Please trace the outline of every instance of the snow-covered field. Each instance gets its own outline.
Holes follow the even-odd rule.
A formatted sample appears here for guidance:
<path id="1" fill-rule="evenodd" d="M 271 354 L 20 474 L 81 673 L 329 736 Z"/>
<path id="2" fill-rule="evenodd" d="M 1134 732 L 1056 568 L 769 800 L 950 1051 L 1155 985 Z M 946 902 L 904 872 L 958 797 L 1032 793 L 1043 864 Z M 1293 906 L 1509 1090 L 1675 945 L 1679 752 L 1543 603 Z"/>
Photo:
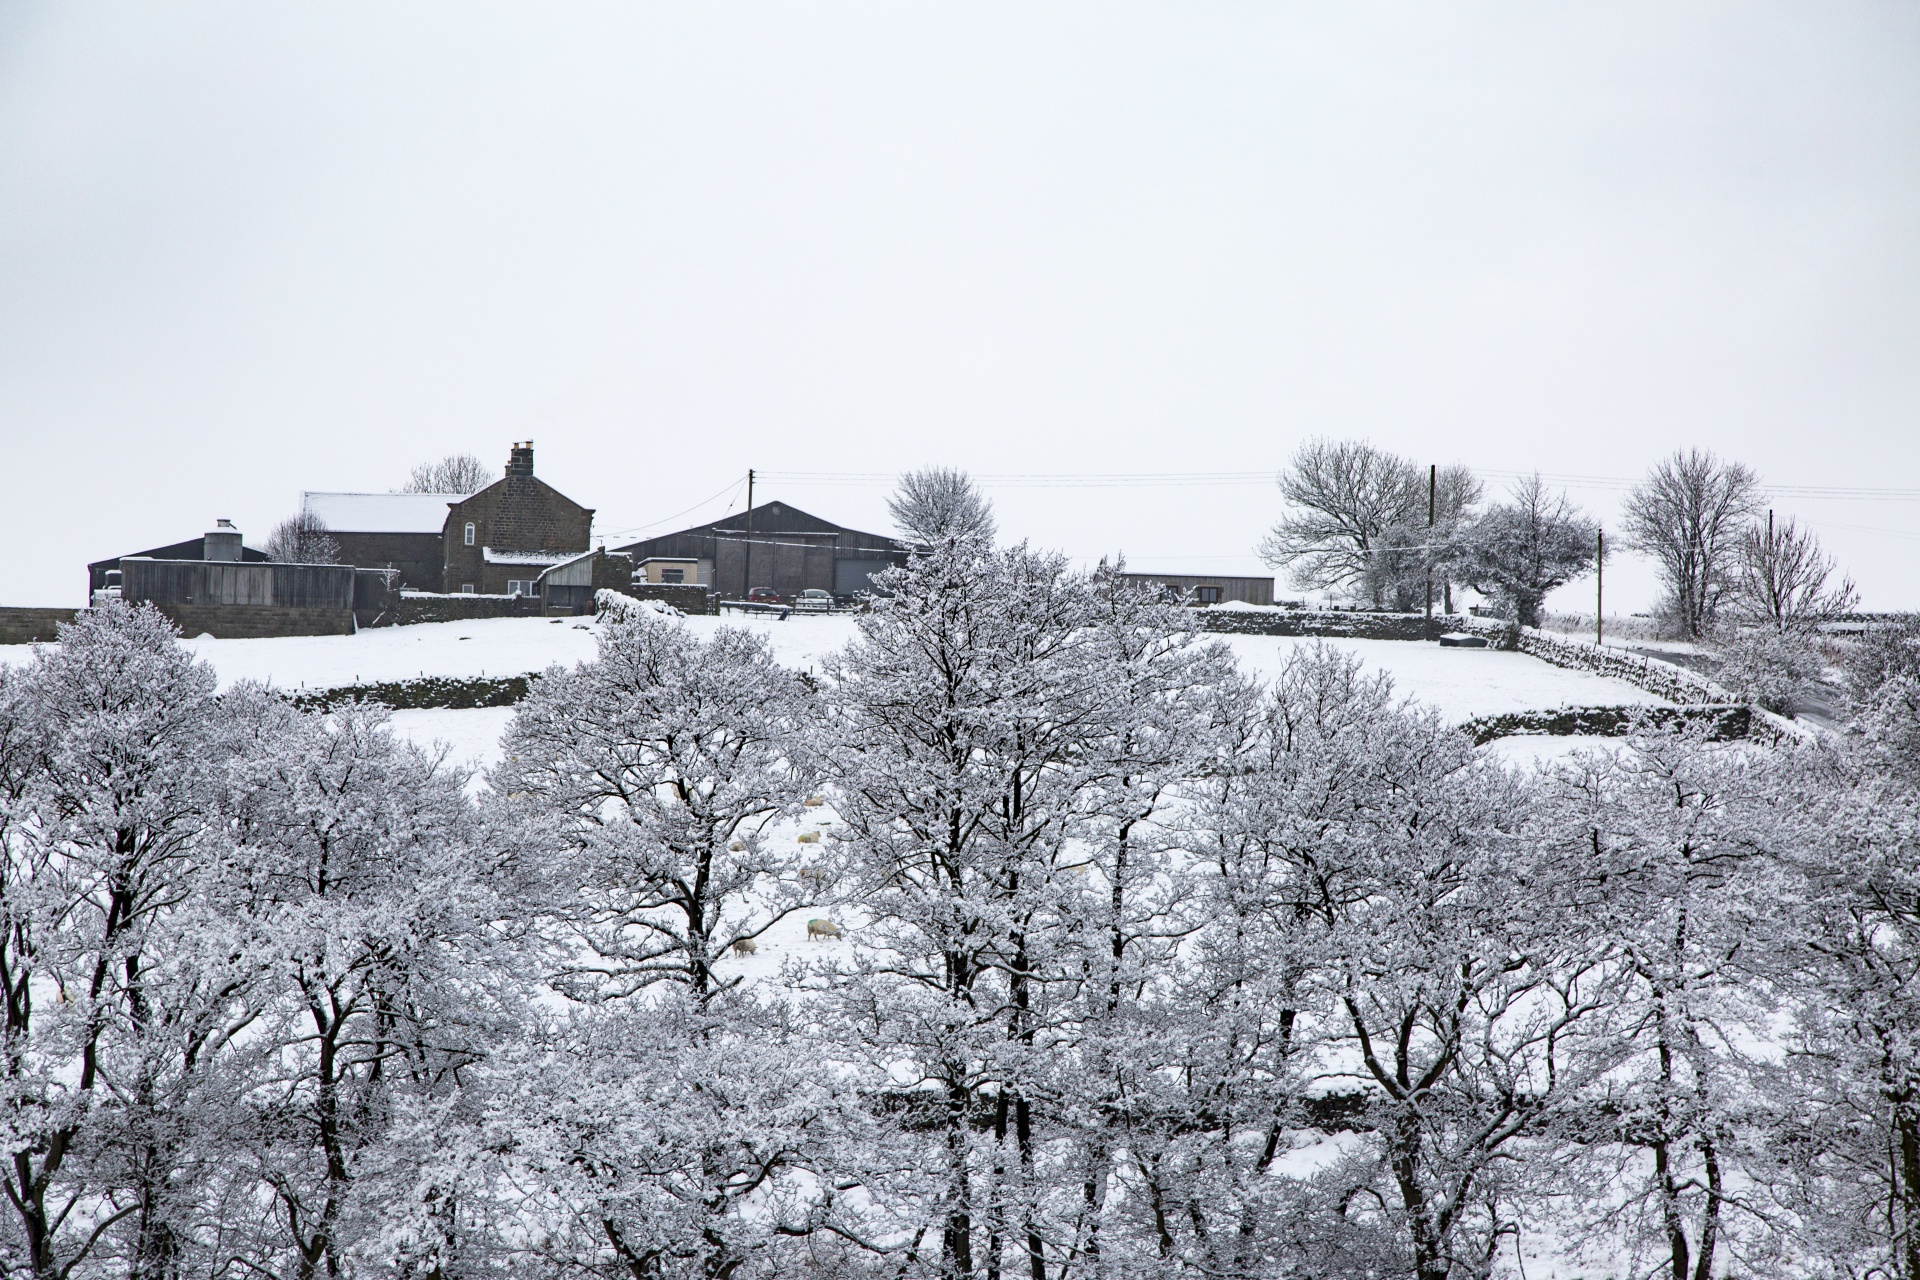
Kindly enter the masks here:
<path id="1" fill-rule="evenodd" d="M 356 635 L 265 639 L 188 639 L 182 643 L 215 668 L 221 687 L 250 679 L 282 688 L 317 688 L 436 675 L 461 677 L 517 674 L 585 661 L 594 654 L 595 631 L 589 619 L 482 619 L 369 630 Z M 1234 635 L 1221 637 L 1247 671 L 1271 677 L 1297 648 L 1323 642 L 1359 655 L 1368 667 L 1390 673 L 1400 692 L 1435 708 L 1450 721 L 1568 705 L 1655 705 L 1662 700 L 1624 681 L 1558 668 L 1523 654 L 1441 647 L 1413 642 Z M 854 616 L 794 616 L 783 621 L 766 616 L 689 617 L 685 625 L 705 636 L 725 624 L 766 635 L 779 661 L 798 670 L 817 670 L 823 658 L 847 644 L 857 634 Z M 499 758 L 499 739 L 511 715 L 510 709 L 398 711 L 393 719 L 397 730 L 421 745 L 445 744 L 450 760 L 485 768 Z M 1515 763 L 1561 757 L 1605 740 L 1578 738 L 1507 739 L 1497 750 Z M 0 664 L 27 661 L 31 646 L 0 646 Z"/>

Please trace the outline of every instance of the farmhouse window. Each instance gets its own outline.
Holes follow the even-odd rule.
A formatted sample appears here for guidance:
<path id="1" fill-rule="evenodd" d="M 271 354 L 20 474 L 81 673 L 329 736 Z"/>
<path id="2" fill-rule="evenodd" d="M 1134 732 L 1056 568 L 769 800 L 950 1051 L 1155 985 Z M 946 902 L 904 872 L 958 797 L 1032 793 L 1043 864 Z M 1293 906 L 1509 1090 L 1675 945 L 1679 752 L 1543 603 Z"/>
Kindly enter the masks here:
<path id="1" fill-rule="evenodd" d="M 476 535 L 475 524 L 472 522 L 466 522 L 464 528 L 464 545 L 471 546 L 475 545 Z"/>

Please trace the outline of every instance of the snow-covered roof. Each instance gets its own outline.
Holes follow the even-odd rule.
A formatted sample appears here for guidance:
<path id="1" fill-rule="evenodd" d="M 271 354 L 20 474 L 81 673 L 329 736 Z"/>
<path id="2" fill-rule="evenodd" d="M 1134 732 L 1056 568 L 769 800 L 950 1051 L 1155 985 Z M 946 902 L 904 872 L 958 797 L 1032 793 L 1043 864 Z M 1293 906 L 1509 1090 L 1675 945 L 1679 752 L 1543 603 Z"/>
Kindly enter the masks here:
<path id="1" fill-rule="evenodd" d="M 495 564 L 552 566 L 577 558 L 584 553 L 571 551 L 509 550 L 482 546 L 484 562 Z"/>
<path id="2" fill-rule="evenodd" d="M 361 493 L 308 491 L 303 493 L 302 509 L 317 517 L 330 531 L 381 533 L 439 533 L 443 530 L 450 503 L 462 501 L 470 495 L 449 493 Z"/>

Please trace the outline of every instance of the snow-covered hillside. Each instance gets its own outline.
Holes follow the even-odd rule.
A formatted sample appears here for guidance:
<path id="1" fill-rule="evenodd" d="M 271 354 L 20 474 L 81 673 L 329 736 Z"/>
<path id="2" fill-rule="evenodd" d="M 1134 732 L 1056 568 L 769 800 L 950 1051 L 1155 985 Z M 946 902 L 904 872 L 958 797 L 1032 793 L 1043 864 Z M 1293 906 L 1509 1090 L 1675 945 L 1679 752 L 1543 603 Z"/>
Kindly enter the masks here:
<path id="1" fill-rule="evenodd" d="M 349 636 L 230 640 L 204 637 L 183 641 L 195 656 L 213 665 L 223 689 L 242 679 L 284 688 L 321 688 L 434 675 L 460 677 L 519 674 L 588 660 L 595 652 L 595 632 L 591 619 L 496 619 L 376 629 Z M 1520 653 L 1456 649 L 1411 642 L 1234 635 L 1221 637 L 1245 670 L 1265 676 L 1277 672 L 1289 653 L 1323 642 L 1359 655 L 1368 667 L 1390 673 L 1401 693 L 1433 707 L 1451 721 L 1572 705 L 1661 705 L 1661 700 L 1623 681 L 1555 667 Z M 818 671 L 821 661 L 857 636 L 857 619 L 850 615 L 794 616 L 784 620 L 764 616 L 688 617 L 684 623 L 703 639 L 724 625 L 764 633 L 779 661 L 797 670 Z M 495 760 L 510 708 L 415 710 L 395 713 L 395 727 L 420 745 L 445 744 L 451 759 L 486 767 Z M 1587 740 L 1545 739 L 1502 749 L 1516 758 L 1558 757 Z M 25 661 L 31 646 L 0 646 L 0 663 Z"/>

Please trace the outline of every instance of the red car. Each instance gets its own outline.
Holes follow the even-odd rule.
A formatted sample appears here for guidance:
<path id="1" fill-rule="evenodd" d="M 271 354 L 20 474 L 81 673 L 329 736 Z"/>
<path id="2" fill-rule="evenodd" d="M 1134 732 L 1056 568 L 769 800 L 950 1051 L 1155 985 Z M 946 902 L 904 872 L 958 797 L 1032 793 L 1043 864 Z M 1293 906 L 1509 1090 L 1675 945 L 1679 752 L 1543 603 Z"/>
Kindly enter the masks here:
<path id="1" fill-rule="evenodd" d="M 764 587 L 751 589 L 746 598 L 749 603 L 770 604 L 777 604 L 784 603 L 779 593 L 773 589 Z"/>

